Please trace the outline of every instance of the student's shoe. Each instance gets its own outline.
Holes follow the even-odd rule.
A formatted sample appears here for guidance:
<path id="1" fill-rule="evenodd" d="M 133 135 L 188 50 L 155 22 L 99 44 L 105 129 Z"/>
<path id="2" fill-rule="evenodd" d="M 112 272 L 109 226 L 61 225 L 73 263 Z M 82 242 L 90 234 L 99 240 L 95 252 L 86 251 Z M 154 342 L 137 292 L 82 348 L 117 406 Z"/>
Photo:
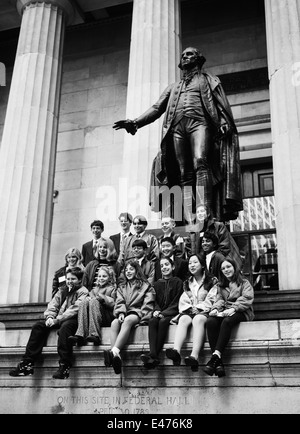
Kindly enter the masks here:
<path id="1" fill-rule="evenodd" d="M 120 374 L 122 370 L 122 361 L 121 357 L 117 356 L 113 356 L 112 362 L 112 366 L 116 374 Z"/>
<path id="2" fill-rule="evenodd" d="M 86 340 L 89 342 L 93 342 L 95 346 L 99 346 L 101 343 L 101 341 L 99 337 L 94 335 L 90 335 L 92 336 L 88 336 Z"/>
<path id="3" fill-rule="evenodd" d="M 216 372 L 216 368 L 221 365 L 220 364 L 220 362 L 223 366 L 221 359 L 215 353 L 203 369 L 203 371 L 207 374 L 211 376 L 215 374 L 217 375 Z"/>
<path id="4" fill-rule="evenodd" d="M 174 349 L 167 349 L 166 352 L 166 356 L 173 361 L 173 365 L 175 366 L 179 366 L 181 363 L 181 357 L 178 351 Z"/>
<path id="5" fill-rule="evenodd" d="M 160 364 L 159 360 L 156 358 L 151 357 L 151 355 L 142 354 L 140 358 L 141 358 L 142 361 L 145 368 L 148 369 L 153 369 Z"/>
<path id="6" fill-rule="evenodd" d="M 17 367 L 9 371 L 9 375 L 13 377 L 22 376 L 26 376 L 35 374 L 34 373 L 34 366 L 32 362 L 21 361 L 17 366 Z"/>
<path id="7" fill-rule="evenodd" d="M 225 370 L 221 357 L 217 363 L 215 370 L 215 375 L 219 377 L 219 378 L 222 377 L 226 376 Z"/>
<path id="8" fill-rule="evenodd" d="M 151 356 L 146 354 L 142 354 L 140 357 L 141 360 L 144 365 L 145 366 L 151 358 Z"/>
<path id="9" fill-rule="evenodd" d="M 185 362 L 186 366 L 190 366 L 192 371 L 195 372 L 199 371 L 198 370 L 199 363 L 198 362 L 198 361 L 195 357 L 191 356 L 187 356 L 186 358 L 185 356 Z"/>
<path id="10" fill-rule="evenodd" d="M 74 335 L 75 336 L 70 336 L 68 337 L 68 341 L 72 343 L 73 346 L 77 345 L 79 346 L 83 346 L 85 342 L 84 338 L 82 336 Z"/>
<path id="11" fill-rule="evenodd" d="M 67 379 L 69 376 L 70 366 L 66 364 L 60 363 L 59 366 L 58 370 L 53 374 L 52 378 L 57 379 Z"/>
<path id="12" fill-rule="evenodd" d="M 111 350 L 104 350 L 104 363 L 106 367 L 108 367 L 112 366 L 113 356 L 113 354 Z"/>

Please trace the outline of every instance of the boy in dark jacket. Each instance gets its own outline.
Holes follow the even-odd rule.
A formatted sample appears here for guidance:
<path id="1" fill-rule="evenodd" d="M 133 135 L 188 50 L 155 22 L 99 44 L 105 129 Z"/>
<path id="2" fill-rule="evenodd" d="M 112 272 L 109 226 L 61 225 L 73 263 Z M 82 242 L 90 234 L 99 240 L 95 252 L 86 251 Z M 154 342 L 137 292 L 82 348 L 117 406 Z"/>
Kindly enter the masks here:
<path id="1" fill-rule="evenodd" d="M 52 328 L 59 329 L 57 349 L 60 358 L 59 363 L 59 368 L 53 376 L 56 379 L 64 379 L 69 377 L 69 371 L 72 364 L 72 351 L 73 347 L 71 341 L 67 339 L 74 334 L 77 328 L 77 317 L 79 305 L 84 298 L 88 295 L 88 291 L 82 284 L 83 270 L 78 267 L 68 269 L 67 273 L 66 286 L 61 287 L 49 303 L 44 314 L 44 319 L 37 322 L 33 325 L 29 339 L 26 348 L 25 353 L 17 367 L 10 371 L 9 375 L 14 377 L 19 376 L 34 375 L 34 363 L 40 355 L 46 342 L 48 336 Z"/>

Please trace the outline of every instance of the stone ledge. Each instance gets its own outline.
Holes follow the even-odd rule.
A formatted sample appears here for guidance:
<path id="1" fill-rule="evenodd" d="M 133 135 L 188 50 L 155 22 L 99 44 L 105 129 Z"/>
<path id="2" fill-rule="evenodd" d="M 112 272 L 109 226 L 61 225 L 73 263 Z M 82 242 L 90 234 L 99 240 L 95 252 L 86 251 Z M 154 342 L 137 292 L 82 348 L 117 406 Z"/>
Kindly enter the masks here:
<path id="1" fill-rule="evenodd" d="M 253 342 L 243 345 L 229 344 L 228 349 L 224 354 L 224 363 L 226 371 L 226 377 L 220 379 L 216 377 L 210 377 L 203 373 L 202 368 L 210 357 L 210 351 L 206 343 L 199 357 L 199 372 L 192 372 L 190 368 L 184 365 L 183 359 L 189 352 L 190 348 L 186 345 L 182 351 L 182 365 L 174 367 L 170 360 L 165 357 L 165 348 L 160 356 L 161 364 L 154 370 L 147 370 L 141 365 L 140 356 L 145 348 L 135 346 L 122 352 L 123 368 L 120 375 L 116 375 L 111 367 L 105 368 L 104 363 L 102 348 L 92 349 L 81 349 L 74 354 L 74 364 L 71 370 L 69 380 L 52 380 L 52 374 L 58 367 L 56 349 L 52 347 L 47 349 L 43 354 L 43 359 L 36 363 L 34 375 L 29 377 L 9 377 L 8 372 L 20 359 L 22 352 L 11 349 L 5 351 L 1 350 L 0 375 L 0 388 L 23 388 L 27 389 L 36 388 L 42 389 L 79 388 L 83 390 L 101 387 L 112 388 L 155 388 L 188 387 L 192 388 L 203 387 L 286 387 L 300 387 L 300 358 L 299 345 L 296 347 L 287 341 L 281 345 L 271 344 L 266 341 L 258 345 Z"/>
<path id="2" fill-rule="evenodd" d="M 270 341 L 284 339 L 300 339 L 300 320 L 296 319 L 289 320 L 255 321 L 240 324 L 232 333 L 232 340 L 237 341 L 257 341 L 266 340 Z M 11 329 L 6 330 L 4 326 L 0 324 L 0 347 L 25 347 L 30 334 L 30 329 L 23 329 L 19 330 Z M 142 326 L 132 331 L 128 343 L 132 344 L 136 342 L 148 344 L 148 327 Z M 105 326 L 102 330 L 102 345 L 110 345 L 109 333 L 110 328 Z M 47 346 L 56 346 L 57 338 L 57 331 L 51 331 L 47 342 Z M 166 344 L 174 341 L 176 325 L 170 325 Z M 187 342 L 191 339 L 191 333 L 188 334 Z"/>
<path id="3" fill-rule="evenodd" d="M 206 376 L 201 369 L 210 357 L 211 354 L 207 340 L 199 358 L 199 372 L 192 372 L 190 368 L 183 365 L 175 367 L 165 355 L 165 349 L 173 345 L 176 326 L 171 326 L 168 337 L 160 358 L 162 363 L 154 370 L 147 371 L 142 365 L 140 359 L 141 352 L 148 351 L 147 327 L 139 327 L 131 334 L 129 343 L 122 352 L 123 368 L 120 375 L 116 375 L 112 368 L 104 367 L 103 350 L 109 348 L 109 328 L 103 330 L 103 343 L 99 346 L 88 345 L 74 348 L 74 363 L 68 380 L 53 380 L 52 375 L 57 368 L 56 332 L 52 332 L 47 345 L 43 351 L 41 360 L 36 363 L 34 376 L 28 377 L 9 378 L 8 371 L 17 364 L 21 357 L 30 331 L 2 330 L 2 337 L 6 333 L 7 346 L 0 346 L 0 413 L 14 413 L 53 414 L 57 413 L 82 414 L 157 414 L 164 413 L 169 414 L 248 413 L 293 413 L 298 411 L 300 403 L 300 320 L 281 320 L 261 322 L 242 323 L 235 330 L 224 354 L 226 377 L 220 378 Z M 189 335 L 182 349 L 182 360 L 191 350 L 192 343 Z M 13 409 L 8 403 L 14 402 Z"/>
<path id="4" fill-rule="evenodd" d="M 70 387 L 98 387 L 100 382 L 103 387 L 134 387 L 138 386 L 147 387 L 164 385 L 169 388 L 173 385 L 180 387 L 188 384 L 192 387 L 197 387 L 201 384 L 212 386 L 216 384 L 227 386 L 249 387 L 254 385 L 263 387 L 268 386 L 276 386 L 280 384 L 291 387 L 300 385 L 300 339 L 299 335 L 300 325 L 300 320 L 284 320 L 276 321 L 241 323 L 234 332 L 224 355 L 224 362 L 227 374 L 226 379 L 208 378 L 201 369 L 210 357 L 211 352 L 207 340 L 199 357 L 200 367 L 198 373 L 194 373 L 184 365 L 184 357 L 190 353 L 192 346 L 191 335 L 189 335 L 182 349 L 182 366 L 174 367 L 171 361 L 165 355 L 165 349 L 173 346 L 176 326 L 170 326 L 170 330 L 160 358 L 162 364 L 153 371 L 147 371 L 141 364 L 140 355 L 149 350 L 147 327 L 139 327 L 131 334 L 128 344 L 122 352 L 123 368 L 121 375 L 115 375 L 112 369 L 104 367 L 103 350 L 109 348 L 109 328 L 103 329 L 103 342 L 99 347 L 91 344 L 80 347 L 74 347 L 74 365 L 71 371 L 71 377 L 67 383 Z M 29 331 L 25 330 L 20 331 L 22 338 L 10 340 L 16 332 L 9 329 L 6 333 L 7 345 L 0 347 L 0 387 L 53 387 L 67 385 L 64 381 L 53 381 L 51 377 L 53 372 L 57 367 L 57 336 L 55 331 L 51 332 L 48 343 L 44 348 L 41 360 L 36 363 L 35 375 L 31 377 L 11 379 L 8 375 L 8 370 L 17 364 L 23 354 Z"/>

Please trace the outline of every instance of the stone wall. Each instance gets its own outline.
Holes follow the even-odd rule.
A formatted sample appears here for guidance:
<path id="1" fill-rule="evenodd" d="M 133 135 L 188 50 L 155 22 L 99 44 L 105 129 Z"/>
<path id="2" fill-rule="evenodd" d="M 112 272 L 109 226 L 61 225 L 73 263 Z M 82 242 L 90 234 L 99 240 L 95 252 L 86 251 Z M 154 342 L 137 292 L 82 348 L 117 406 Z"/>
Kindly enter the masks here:
<path id="1" fill-rule="evenodd" d="M 113 122 L 125 116 L 130 42 L 131 16 L 123 17 L 67 29 L 65 44 L 60 116 L 56 164 L 55 185 L 58 195 L 54 200 L 54 210 L 48 279 L 47 300 L 50 296 L 52 279 L 55 271 L 63 265 L 63 258 L 67 249 L 72 246 L 80 248 L 83 243 L 90 239 L 90 222 L 97 217 L 103 220 L 105 225 L 104 237 L 118 231 L 117 216 L 120 210 L 120 201 L 125 198 L 121 189 L 128 187 L 120 182 L 120 177 L 123 155 L 126 150 L 123 145 L 124 133 L 112 129 Z M 266 68 L 267 62 L 264 16 L 262 10 L 258 9 L 256 1 L 247 13 L 238 6 L 236 1 L 232 1 L 213 18 L 208 4 L 200 12 L 198 2 L 183 2 L 182 13 L 182 46 L 194 45 L 202 49 L 207 58 L 206 68 L 217 76 L 252 69 Z M 229 98 L 240 134 L 241 160 L 250 162 L 265 158 L 271 158 L 271 145 L 269 91 L 265 88 L 230 94 Z M 0 90 L 0 136 L 2 135 L 11 76 L 13 56 L 10 54 L 7 85 Z M 105 219 L 106 210 L 103 195 L 105 185 L 109 188 L 111 203 L 115 204 L 116 210 L 114 219 Z M 11 54 L 15 47 L 15 40 L 9 44 Z"/>
<path id="2" fill-rule="evenodd" d="M 199 358 L 200 367 L 198 372 L 192 372 L 190 368 L 184 365 L 183 358 L 190 353 L 192 345 L 192 334 L 188 335 L 181 352 L 182 366 L 173 366 L 171 361 L 165 357 L 165 349 L 173 346 L 176 326 L 171 326 L 160 358 L 161 364 L 154 370 L 147 370 L 141 365 L 140 355 L 148 350 L 148 327 L 139 327 L 132 332 L 127 345 L 121 352 L 123 360 L 123 368 L 121 375 L 116 375 L 111 367 L 104 367 L 103 350 L 109 348 L 109 328 L 102 329 L 102 343 L 98 348 L 91 344 L 74 349 L 74 365 L 70 371 L 70 377 L 65 380 L 55 380 L 51 378 L 58 365 L 56 347 L 57 338 L 55 330 L 51 333 L 43 353 L 43 360 L 36 364 L 34 375 L 29 377 L 9 377 L 8 372 L 21 358 L 31 330 L 0 330 L 0 413 L 64 414 L 104 414 L 108 415 L 127 414 L 186 414 L 298 414 L 300 402 L 300 376 L 299 366 L 300 320 L 285 320 L 242 323 L 233 332 L 223 356 L 226 372 L 226 378 L 210 377 L 203 373 L 202 368 L 211 355 L 207 339 Z"/>

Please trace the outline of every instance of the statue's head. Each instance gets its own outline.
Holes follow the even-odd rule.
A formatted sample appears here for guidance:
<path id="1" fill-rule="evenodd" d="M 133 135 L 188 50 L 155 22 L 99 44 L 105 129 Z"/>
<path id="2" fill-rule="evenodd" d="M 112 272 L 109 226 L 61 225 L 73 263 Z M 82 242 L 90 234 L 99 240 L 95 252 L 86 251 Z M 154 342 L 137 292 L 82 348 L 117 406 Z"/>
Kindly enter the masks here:
<path id="1" fill-rule="evenodd" d="M 203 55 L 203 54 L 199 52 L 199 50 L 193 47 L 188 47 L 182 52 L 181 59 L 179 65 L 178 65 L 180 69 L 184 70 L 185 69 L 190 69 L 198 65 L 199 69 L 201 69 L 203 65 L 206 61 L 206 59 Z"/>

